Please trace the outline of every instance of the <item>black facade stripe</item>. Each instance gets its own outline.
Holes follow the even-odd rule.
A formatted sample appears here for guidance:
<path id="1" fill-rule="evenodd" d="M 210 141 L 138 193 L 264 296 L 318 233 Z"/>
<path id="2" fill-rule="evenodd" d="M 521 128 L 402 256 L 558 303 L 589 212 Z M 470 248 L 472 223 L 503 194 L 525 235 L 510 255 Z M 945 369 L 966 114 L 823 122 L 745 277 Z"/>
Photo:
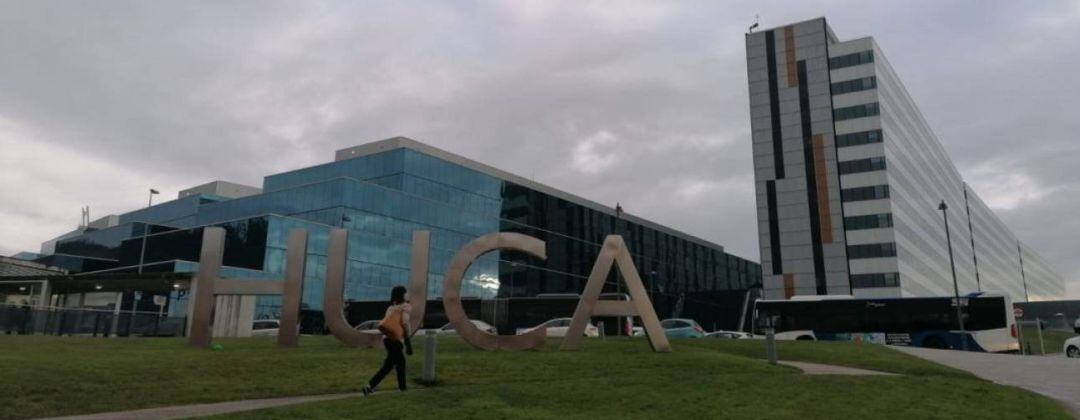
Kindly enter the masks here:
<path id="1" fill-rule="evenodd" d="M 831 81 L 832 59 L 826 60 L 826 73 L 829 78 L 829 84 L 830 94 L 828 95 L 829 107 L 830 110 L 834 109 L 832 98 L 834 93 L 831 90 Z M 846 253 L 846 246 L 842 249 L 845 254 L 844 257 L 847 266 L 849 289 L 853 294 L 854 285 L 851 276 L 851 262 Z M 848 227 L 846 221 L 846 215 L 843 203 L 841 203 L 840 208 L 843 231 L 843 242 L 846 245 Z M 836 134 L 835 120 L 830 119 L 834 135 L 834 154 L 837 163 L 839 161 L 839 145 L 836 141 Z M 825 43 L 826 57 L 829 57 L 829 47 L 832 43 L 827 40 Z M 838 188 L 843 192 L 843 187 L 841 178 L 838 174 Z M 827 23 L 822 19 L 823 30 L 827 33 L 828 31 Z M 878 132 L 878 140 L 883 137 Z M 899 278 L 897 275 L 897 283 L 899 283 Z"/>
<path id="2" fill-rule="evenodd" d="M 783 274 L 778 216 L 777 197 L 775 181 L 766 181 L 770 243 L 773 275 Z"/>
<path id="3" fill-rule="evenodd" d="M 807 187 L 812 240 L 812 249 L 817 295 L 827 295 L 820 217 L 816 180 L 816 175 L 810 113 L 806 65 L 805 60 L 798 60 L 797 65 L 799 84 L 799 100 L 804 156 L 804 163 Z"/>
<path id="4" fill-rule="evenodd" d="M 775 46 L 775 38 L 774 31 L 768 31 L 766 34 L 766 51 L 768 78 L 771 127 L 772 140 L 773 144 L 774 167 L 776 179 L 785 179 L 785 174 L 779 106 L 778 89 L 777 68 Z"/>

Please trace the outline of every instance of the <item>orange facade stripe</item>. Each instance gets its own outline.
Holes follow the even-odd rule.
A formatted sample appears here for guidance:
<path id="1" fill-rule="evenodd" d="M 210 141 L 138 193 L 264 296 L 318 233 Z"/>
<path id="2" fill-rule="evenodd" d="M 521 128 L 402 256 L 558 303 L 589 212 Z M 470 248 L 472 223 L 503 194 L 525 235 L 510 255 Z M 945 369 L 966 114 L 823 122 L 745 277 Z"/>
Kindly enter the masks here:
<path id="1" fill-rule="evenodd" d="M 831 211 L 829 201 L 829 197 L 828 180 L 826 166 L 824 140 L 822 134 L 816 134 L 813 138 L 813 148 L 817 196 L 821 233 L 820 231 L 822 243 L 833 243 L 833 238 L 831 220 Z"/>
<path id="2" fill-rule="evenodd" d="M 790 299 L 795 294 L 794 275 L 789 273 L 784 273 L 782 277 L 783 277 L 783 283 L 785 299 Z"/>
<path id="3" fill-rule="evenodd" d="M 784 28 L 786 63 L 788 87 L 794 87 L 798 85 L 797 68 L 796 52 L 793 26 L 788 26 Z"/>

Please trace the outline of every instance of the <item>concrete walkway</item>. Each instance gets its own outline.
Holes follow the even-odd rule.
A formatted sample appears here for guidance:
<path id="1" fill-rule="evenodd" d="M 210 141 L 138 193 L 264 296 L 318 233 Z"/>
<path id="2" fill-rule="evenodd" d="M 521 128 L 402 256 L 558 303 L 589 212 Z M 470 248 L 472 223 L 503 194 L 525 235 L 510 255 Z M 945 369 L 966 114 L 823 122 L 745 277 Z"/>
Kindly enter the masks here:
<path id="1" fill-rule="evenodd" d="M 360 396 L 360 393 L 345 393 L 341 394 L 334 394 L 290 397 L 263 399 L 246 400 L 207 404 L 154 408 L 137 410 L 52 418 L 46 420 L 141 420 L 174 419 L 224 414 L 312 402 L 335 400 L 344 398 Z"/>
<path id="2" fill-rule="evenodd" d="M 896 374 L 892 373 L 869 370 L 839 366 L 805 362 L 785 361 L 778 361 L 779 364 L 796 368 L 800 370 L 807 375 L 884 375 L 891 376 Z"/>
<path id="3" fill-rule="evenodd" d="M 1062 402 L 1076 417 L 1080 419 L 1080 360 L 1069 359 L 1060 354 L 1056 357 L 1028 356 L 927 349 L 893 345 L 893 349 L 941 364 L 971 372 L 977 376 L 999 384 L 1021 387 Z"/>

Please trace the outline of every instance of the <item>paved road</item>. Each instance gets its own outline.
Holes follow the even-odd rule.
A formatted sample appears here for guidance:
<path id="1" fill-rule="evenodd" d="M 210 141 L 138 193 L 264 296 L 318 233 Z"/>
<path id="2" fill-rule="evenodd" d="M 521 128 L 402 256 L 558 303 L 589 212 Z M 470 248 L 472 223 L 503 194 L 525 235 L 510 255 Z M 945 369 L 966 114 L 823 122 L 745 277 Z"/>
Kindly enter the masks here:
<path id="1" fill-rule="evenodd" d="M 1021 387 L 1060 401 L 1070 409 L 1080 419 L 1080 360 L 1066 358 L 1060 354 L 1055 357 L 1027 356 L 966 352 L 950 350 L 938 350 L 898 346 L 894 349 L 951 367 L 966 370 L 982 378 L 1001 384 Z"/>

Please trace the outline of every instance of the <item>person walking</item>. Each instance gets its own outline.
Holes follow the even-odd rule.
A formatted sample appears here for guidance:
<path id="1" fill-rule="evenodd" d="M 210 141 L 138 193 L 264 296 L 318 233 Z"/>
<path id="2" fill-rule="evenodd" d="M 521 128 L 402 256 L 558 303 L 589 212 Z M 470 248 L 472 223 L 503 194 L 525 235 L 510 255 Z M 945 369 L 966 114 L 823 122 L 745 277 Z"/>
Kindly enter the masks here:
<path id="1" fill-rule="evenodd" d="M 407 289 L 403 286 L 395 286 L 391 292 L 390 306 L 386 310 L 384 318 L 379 323 L 378 328 L 384 335 L 383 342 L 387 354 L 382 366 L 361 390 L 364 396 L 372 394 L 379 384 L 391 370 L 396 370 L 397 381 L 399 390 L 404 392 L 407 388 L 405 375 L 406 367 L 406 360 L 405 355 L 412 355 L 410 320 L 411 307 L 407 299 Z"/>

